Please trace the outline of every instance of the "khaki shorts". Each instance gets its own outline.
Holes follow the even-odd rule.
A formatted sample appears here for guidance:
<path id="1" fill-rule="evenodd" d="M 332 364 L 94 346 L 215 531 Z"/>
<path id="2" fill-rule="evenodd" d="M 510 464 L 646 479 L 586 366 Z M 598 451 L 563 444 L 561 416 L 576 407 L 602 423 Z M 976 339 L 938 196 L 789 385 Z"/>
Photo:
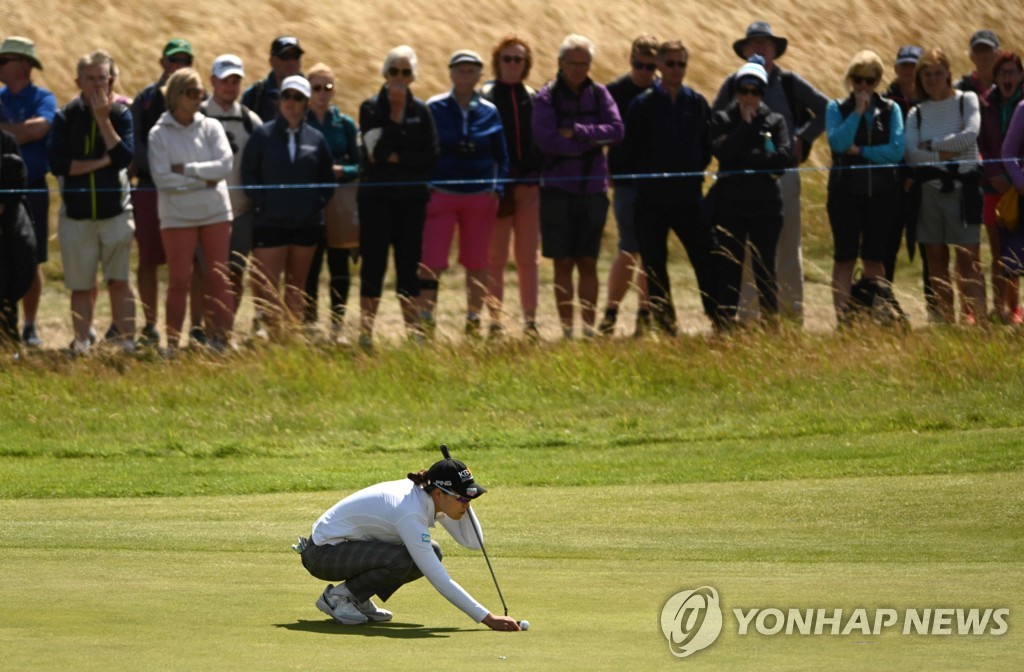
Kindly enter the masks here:
<path id="1" fill-rule="evenodd" d="M 917 230 L 917 241 L 922 244 L 979 245 L 981 226 L 968 224 L 963 215 L 963 189 L 959 182 L 953 192 L 941 193 L 939 188 L 927 183 L 922 186 L 921 204 Z"/>
<path id="2" fill-rule="evenodd" d="M 58 221 L 58 238 L 61 251 L 66 287 L 73 291 L 91 290 L 96 284 L 96 275 L 101 263 L 105 280 L 128 280 L 130 273 L 130 258 L 135 226 L 131 211 L 126 211 L 114 217 L 100 220 L 84 220 L 68 218 L 62 211 Z"/>

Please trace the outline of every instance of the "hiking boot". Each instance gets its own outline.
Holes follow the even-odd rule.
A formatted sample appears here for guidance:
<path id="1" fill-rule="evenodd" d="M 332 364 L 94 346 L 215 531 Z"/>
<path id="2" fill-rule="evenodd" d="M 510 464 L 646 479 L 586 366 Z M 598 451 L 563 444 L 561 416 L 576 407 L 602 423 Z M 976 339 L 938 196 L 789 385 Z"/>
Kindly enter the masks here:
<path id="1" fill-rule="evenodd" d="M 347 625 L 356 625 L 368 623 L 369 618 L 357 606 L 352 597 L 338 595 L 333 585 L 329 584 L 315 603 L 317 608 L 338 622 Z M 344 589 L 344 585 L 337 588 Z M 346 588 L 343 592 L 348 592 Z"/>
<path id="2" fill-rule="evenodd" d="M 42 348 L 43 343 L 37 332 L 36 326 L 33 322 L 24 326 L 22 334 L 22 340 L 25 346 L 32 348 Z"/>
<path id="3" fill-rule="evenodd" d="M 609 308 L 605 310 L 604 316 L 598 326 L 597 331 L 602 336 L 611 336 L 614 334 L 614 330 L 617 319 L 618 309 Z"/>

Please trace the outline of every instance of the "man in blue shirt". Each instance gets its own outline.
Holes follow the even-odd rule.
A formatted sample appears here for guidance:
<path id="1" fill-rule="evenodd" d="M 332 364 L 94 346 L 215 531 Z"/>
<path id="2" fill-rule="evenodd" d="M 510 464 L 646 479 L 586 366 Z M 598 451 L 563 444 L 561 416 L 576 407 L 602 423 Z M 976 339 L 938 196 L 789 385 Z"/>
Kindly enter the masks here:
<path id="1" fill-rule="evenodd" d="M 22 302 L 24 313 L 23 341 L 31 348 L 43 345 L 35 324 L 42 288 L 43 277 L 40 265 L 47 261 L 49 197 L 46 176 L 48 171 L 47 146 L 50 129 L 57 108 L 55 94 L 35 86 L 31 80 L 32 68 L 43 69 L 37 57 L 34 43 L 28 38 L 11 36 L 4 40 L 0 47 L 0 79 L 5 85 L 0 91 L 0 129 L 13 135 L 18 144 L 27 170 L 30 210 L 35 223 L 37 245 L 36 261 L 37 265 L 36 276 Z"/>
<path id="2" fill-rule="evenodd" d="M 298 38 L 293 36 L 280 36 L 271 43 L 269 62 L 272 68 L 267 78 L 256 82 L 243 93 L 241 102 L 259 116 L 265 122 L 276 119 L 279 113 L 280 86 L 287 77 L 301 74 L 301 61 L 304 51 L 300 46 Z"/>

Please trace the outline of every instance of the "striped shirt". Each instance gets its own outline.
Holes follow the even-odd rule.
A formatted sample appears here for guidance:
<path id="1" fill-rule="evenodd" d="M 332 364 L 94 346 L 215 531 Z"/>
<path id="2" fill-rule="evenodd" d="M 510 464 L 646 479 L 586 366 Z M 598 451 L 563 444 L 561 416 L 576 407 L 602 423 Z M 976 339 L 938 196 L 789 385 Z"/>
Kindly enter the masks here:
<path id="1" fill-rule="evenodd" d="M 956 153 L 951 161 L 959 162 L 959 171 L 964 174 L 978 167 L 978 154 L 977 139 L 980 128 L 980 114 L 978 98 L 974 93 L 957 91 L 953 97 L 942 101 L 931 100 L 923 101 L 911 110 L 906 122 L 905 133 L 906 142 L 905 157 L 909 164 L 940 162 L 940 151 Z M 931 150 L 923 149 L 921 145 L 931 140 Z"/>

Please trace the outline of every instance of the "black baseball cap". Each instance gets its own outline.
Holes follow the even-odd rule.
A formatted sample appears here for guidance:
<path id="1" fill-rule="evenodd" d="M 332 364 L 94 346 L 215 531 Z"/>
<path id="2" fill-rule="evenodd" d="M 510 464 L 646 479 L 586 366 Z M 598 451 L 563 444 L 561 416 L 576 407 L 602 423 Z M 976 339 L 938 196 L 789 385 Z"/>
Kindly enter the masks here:
<path id="1" fill-rule="evenodd" d="M 443 459 L 433 464 L 427 471 L 425 475 L 428 484 L 434 485 L 470 499 L 474 499 L 488 491 L 481 485 L 476 483 L 470 470 L 463 462 L 453 459 Z"/>
<path id="2" fill-rule="evenodd" d="M 297 50 L 300 55 L 304 54 L 304 50 L 300 46 L 298 38 L 293 36 L 280 36 L 273 41 L 270 50 L 270 56 L 279 56 L 292 50 Z"/>

